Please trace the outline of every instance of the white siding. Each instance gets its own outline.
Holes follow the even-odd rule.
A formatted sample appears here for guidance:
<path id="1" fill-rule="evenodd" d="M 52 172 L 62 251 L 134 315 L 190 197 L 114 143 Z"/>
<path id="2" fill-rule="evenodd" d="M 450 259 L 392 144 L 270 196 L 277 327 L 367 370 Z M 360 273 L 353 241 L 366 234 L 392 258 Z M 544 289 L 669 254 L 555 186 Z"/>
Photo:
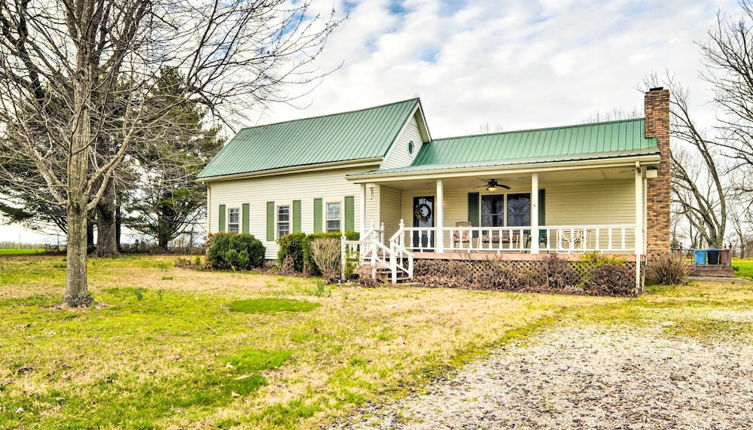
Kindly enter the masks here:
<path id="1" fill-rule="evenodd" d="M 380 206 L 380 222 L 383 222 L 385 227 L 385 239 L 389 238 L 397 231 L 401 217 L 401 191 L 397 189 L 384 186 L 381 187 Z M 408 223 L 410 220 L 406 220 Z"/>
<path id="2" fill-rule="evenodd" d="M 378 226 L 379 222 L 379 216 L 381 193 L 381 186 L 377 184 L 366 184 L 366 227 L 365 231 L 370 229 L 374 226 Z"/>
<path id="3" fill-rule="evenodd" d="M 208 227 L 210 233 L 216 233 L 219 228 L 218 214 L 220 205 L 224 204 L 228 208 L 240 208 L 243 203 L 250 203 L 250 214 L 249 233 L 261 240 L 266 248 L 266 259 L 276 259 L 278 247 L 274 241 L 267 241 L 266 234 L 267 228 L 266 207 L 267 201 L 274 201 L 276 205 L 283 204 L 292 205 L 292 200 L 301 200 L 301 230 L 306 233 L 314 233 L 314 225 L 313 207 L 315 198 L 322 198 L 324 206 L 329 201 L 343 201 L 345 196 L 354 196 L 354 226 L 356 231 L 360 231 L 361 190 L 360 185 L 349 183 L 344 175 L 374 168 L 366 167 L 357 169 L 346 169 L 245 179 L 210 183 Z M 369 212 L 377 212 L 378 203 L 372 203 Z M 367 187 L 367 200 L 370 193 Z"/>
<path id="4" fill-rule="evenodd" d="M 386 155 L 384 160 L 380 168 L 385 169 L 403 167 L 411 165 L 416 155 L 422 147 L 422 140 L 416 119 L 417 111 L 409 120 Z M 413 141 L 413 151 L 409 153 L 409 143 Z"/>

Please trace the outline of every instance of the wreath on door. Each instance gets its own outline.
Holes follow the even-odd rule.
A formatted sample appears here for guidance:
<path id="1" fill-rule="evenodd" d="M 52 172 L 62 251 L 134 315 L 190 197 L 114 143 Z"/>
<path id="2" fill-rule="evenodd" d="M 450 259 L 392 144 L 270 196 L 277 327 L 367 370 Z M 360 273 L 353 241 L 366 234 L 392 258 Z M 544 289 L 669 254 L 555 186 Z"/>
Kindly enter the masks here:
<path id="1" fill-rule="evenodd" d="M 427 222 L 430 218 L 432 214 L 432 210 L 430 206 L 425 203 L 421 203 L 416 205 L 414 209 L 414 215 L 415 219 L 421 222 Z"/>

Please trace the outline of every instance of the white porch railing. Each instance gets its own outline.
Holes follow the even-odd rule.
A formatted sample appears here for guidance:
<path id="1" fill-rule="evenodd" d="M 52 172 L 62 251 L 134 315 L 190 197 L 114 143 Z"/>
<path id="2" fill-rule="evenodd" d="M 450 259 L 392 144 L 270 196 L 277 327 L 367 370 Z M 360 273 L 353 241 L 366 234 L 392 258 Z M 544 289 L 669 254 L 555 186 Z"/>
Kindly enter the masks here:
<path id="1" fill-rule="evenodd" d="M 576 253 L 581 252 L 610 252 L 627 253 L 635 251 L 635 226 L 630 224 L 610 225 L 539 226 L 538 241 L 540 252 Z M 501 227 L 442 227 L 444 251 L 458 251 L 515 252 L 530 252 L 533 238 L 531 226 Z M 431 252 L 435 250 L 437 229 L 433 227 L 403 227 L 390 239 L 404 248 L 416 252 Z"/>
<path id="2" fill-rule="evenodd" d="M 371 229 L 365 233 L 362 239 L 355 241 L 348 240 L 343 236 L 341 242 L 341 274 L 344 279 L 346 266 L 354 256 L 358 257 L 358 266 L 363 265 L 368 261 L 372 274 L 375 279 L 379 268 L 389 269 L 391 282 L 396 283 L 400 274 L 404 274 L 410 280 L 414 275 L 414 252 L 431 252 L 435 251 L 437 229 L 432 227 L 405 227 L 401 219 L 400 228 L 389 240 L 388 246 L 384 242 L 384 227 Z M 606 225 L 539 226 L 538 231 L 539 252 L 573 253 L 594 252 L 629 253 L 635 252 L 635 225 L 627 224 Z M 444 252 L 474 251 L 487 252 L 531 252 L 532 234 L 533 229 L 529 226 L 517 227 L 442 227 Z"/>
<path id="3" fill-rule="evenodd" d="M 618 252 L 622 253 L 635 252 L 635 224 L 618 224 L 614 225 L 549 226 L 539 227 L 540 232 L 544 232 L 540 242 L 541 249 L 552 252 Z"/>

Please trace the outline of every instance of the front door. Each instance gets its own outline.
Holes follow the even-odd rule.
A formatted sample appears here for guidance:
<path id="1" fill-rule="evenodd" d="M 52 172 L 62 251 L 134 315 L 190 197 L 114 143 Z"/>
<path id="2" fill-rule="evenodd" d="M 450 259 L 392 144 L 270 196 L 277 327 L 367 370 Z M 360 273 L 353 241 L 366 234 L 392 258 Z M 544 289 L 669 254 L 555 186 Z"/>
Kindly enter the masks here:
<path id="1" fill-rule="evenodd" d="M 434 196 L 413 197 L 413 227 L 434 227 Z M 414 251 L 415 250 L 433 251 L 434 243 L 434 230 L 424 231 L 414 231 L 412 241 Z"/>

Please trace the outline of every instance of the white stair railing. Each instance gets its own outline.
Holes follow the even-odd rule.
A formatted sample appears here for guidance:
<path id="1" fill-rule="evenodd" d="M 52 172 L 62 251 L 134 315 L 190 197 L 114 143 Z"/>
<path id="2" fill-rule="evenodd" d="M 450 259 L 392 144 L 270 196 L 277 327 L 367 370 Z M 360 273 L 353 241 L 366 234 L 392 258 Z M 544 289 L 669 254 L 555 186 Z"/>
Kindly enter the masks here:
<path id="1" fill-rule="evenodd" d="M 413 276 L 413 253 L 407 250 L 400 239 L 404 230 L 404 224 L 401 219 L 400 230 L 391 237 L 389 247 L 384 244 L 384 224 L 378 229 L 373 227 L 364 234 L 363 238 L 356 240 L 348 240 L 343 233 L 341 237 L 341 277 L 345 279 L 345 268 L 348 263 L 348 257 L 354 253 L 358 255 L 359 265 L 363 266 L 365 262 L 369 261 L 372 273 L 372 277 L 376 279 L 377 271 L 380 267 L 390 269 L 390 279 L 393 284 L 397 282 L 399 273 L 405 273 L 410 280 Z"/>

